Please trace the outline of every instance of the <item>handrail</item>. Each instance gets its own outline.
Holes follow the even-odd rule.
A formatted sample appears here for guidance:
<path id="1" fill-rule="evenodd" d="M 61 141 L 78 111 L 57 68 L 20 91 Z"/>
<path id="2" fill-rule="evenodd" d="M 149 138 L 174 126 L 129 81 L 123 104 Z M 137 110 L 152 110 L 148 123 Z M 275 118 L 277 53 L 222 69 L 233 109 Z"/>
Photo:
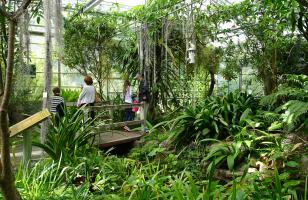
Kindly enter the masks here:
<path id="1" fill-rule="evenodd" d="M 51 113 L 47 110 L 49 109 L 45 109 L 41 111 L 34 114 L 14 125 L 10 127 L 9 128 L 10 133 L 10 137 L 17 136 L 15 135 L 23 134 L 23 156 L 24 170 L 27 170 L 29 162 L 30 162 L 32 149 L 31 140 L 31 133 L 23 133 L 23 131 L 24 131 L 46 119 L 51 116 Z"/>
<path id="2" fill-rule="evenodd" d="M 12 137 L 33 126 L 49 117 L 52 114 L 47 110 L 49 109 L 45 109 L 25 119 L 14 125 L 10 127 L 9 128 L 10 133 L 10 137 Z"/>
<path id="3" fill-rule="evenodd" d="M 96 130 L 109 129 L 111 129 L 117 127 L 121 127 L 128 125 L 134 125 L 141 124 L 142 127 L 145 127 L 146 119 L 144 114 L 142 115 L 140 120 L 127 121 L 123 122 L 113 122 L 113 111 L 116 110 L 122 110 L 128 108 L 141 107 L 145 108 L 145 103 L 129 104 L 109 104 L 105 105 L 101 103 L 95 103 L 94 106 L 87 106 L 86 108 L 90 111 L 109 111 L 109 112 L 111 119 L 111 123 L 107 124 L 104 124 L 96 128 Z M 76 106 L 76 102 L 66 102 L 66 106 Z M 143 110 L 144 113 L 144 109 Z"/>
<path id="4" fill-rule="evenodd" d="M 124 104 L 108 105 L 92 106 L 90 106 L 92 110 L 93 109 L 104 109 L 108 110 L 123 109 L 137 107 L 141 107 L 145 104 L 141 103 L 137 103 L 139 104 Z"/>
<path id="5" fill-rule="evenodd" d="M 99 103 L 95 103 L 97 104 L 94 104 L 94 106 L 89 106 L 89 108 L 94 109 L 100 109 L 98 110 L 104 109 L 108 110 L 123 109 L 136 107 L 140 107 L 144 106 L 144 103 L 130 104 L 115 104 L 103 105 Z M 76 102 L 68 102 L 67 101 L 66 106 L 70 107 L 72 106 L 76 106 Z"/>
<path id="6" fill-rule="evenodd" d="M 136 125 L 143 124 L 144 122 L 144 120 L 134 120 L 134 121 L 118 122 L 113 123 L 109 124 L 105 124 L 99 125 L 96 127 L 92 127 L 93 129 L 101 131 L 104 130 L 114 128 L 122 127 L 126 125 Z"/>

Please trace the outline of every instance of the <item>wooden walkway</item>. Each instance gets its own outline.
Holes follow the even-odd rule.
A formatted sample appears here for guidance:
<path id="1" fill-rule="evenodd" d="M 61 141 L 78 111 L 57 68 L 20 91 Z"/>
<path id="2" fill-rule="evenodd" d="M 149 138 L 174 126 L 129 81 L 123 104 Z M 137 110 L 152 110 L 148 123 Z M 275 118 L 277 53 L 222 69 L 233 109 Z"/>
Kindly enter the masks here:
<path id="1" fill-rule="evenodd" d="M 126 132 L 118 130 L 114 130 L 117 129 L 121 128 L 124 126 L 130 126 L 141 125 L 141 129 L 145 124 L 146 119 L 144 117 L 144 112 L 143 114 L 143 118 L 139 119 L 140 120 L 115 122 L 113 120 L 113 111 L 116 110 L 122 110 L 128 108 L 138 107 L 142 107 L 144 106 L 143 102 L 138 104 L 131 104 L 109 105 L 99 105 L 91 106 L 91 108 L 90 109 L 96 112 L 105 111 L 109 111 L 109 114 L 111 118 L 111 122 L 109 124 L 105 124 L 94 127 L 93 128 L 100 134 L 96 136 L 95 140 L 95 144 L 100 148 L 104 148 L 131 142 L 139 139 L 143 136 L 142 132 Z"/>
<path id="2" fill-rule="evenodd" d="M 114 130 L 116 131 L 110 131 L 102 133 L 96 136 L 94 144 L 98 146 L 99 148 L 103 148 L 110 147 L 116 145 L 127 143 L 140 139 L 142 137 L 142 133 L 140 132 L 128 132 L 120 131 Z"/>

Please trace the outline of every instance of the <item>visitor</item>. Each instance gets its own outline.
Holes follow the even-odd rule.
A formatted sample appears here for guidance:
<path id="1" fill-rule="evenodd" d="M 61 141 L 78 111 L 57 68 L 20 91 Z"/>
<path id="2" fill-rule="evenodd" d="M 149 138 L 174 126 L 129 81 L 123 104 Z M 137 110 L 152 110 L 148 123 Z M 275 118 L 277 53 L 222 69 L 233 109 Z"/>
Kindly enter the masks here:
<path id="1" fill-rule="evenodd" d="M 131 83 L 127 80 L 125 80 L 124 83 L 123 89 L 124 103 L 127 104 L 132 104 L 132 90 L 130 84 Z M 125 108 L 125 116 L 124 120 L 125 122 L 134 120 L 133 119 L 133 112 L 131 107 L 129 108 Z M 124 127 L 123 127 L 125 131 L 131 131 L 131 129 L 127 126 L 127 122 Z"/>
<path id="2" fill-rule="evenodd" d="M 80 94 L 77 102 L 77 106 L 80 107 L 85 106 L 83 105 L 90 106 L 94 106 L 95 101 L 96 97 L 96 91 L 93 85 L 93 80 L 91 76 L 87 75 L 86 77 L 85 75 L 84 82 L 85 84 L 83 85 L 81 94 Z M 90 113 L 91 118 L 94 119 L 95 115 L 93 110 L 91 110 Z"/>
<path id="3" fill-rule="evenodd" d="M 51 98 L 51 103 L 50 112 L 55 115 L 56 123 L 58 124 L 61 119 L 64 115 L 64 109 L 65 103 L 64 98 L 60 96 L 60 88 L 58 87 L 54 87 L 52 91 L 53 91 L 53 96 Z"/>
<path id="4" fill-rule="evenodd" d="M 134 104 L 138 104 L 139 102 L 137 99 L 137 95 L 133 94 L 135 95 L 132 95 L 132 103 Z M 139 108 L 138 106 L 134 107 L 132 109 L 133 114 L 133 118 L 135 118 L 135 114 L 138 112 Z"/>
<path id="5" fill-rule="evenodd" d="M 141 73 L 137 73 L 137 75 L 135 77 L 139 82 L 138 92 L 139 102 L 144 104 L 142 108 L 141 106 L 140 112 L 140 115 L 141 119 L 146 119 L 148 107 L 149 99 L 149 89 L 148 85 L 146 81 Z M 143 130 L 147 131 L 147 129 L 148 128 L 144 127 L 145 129 Z"/>

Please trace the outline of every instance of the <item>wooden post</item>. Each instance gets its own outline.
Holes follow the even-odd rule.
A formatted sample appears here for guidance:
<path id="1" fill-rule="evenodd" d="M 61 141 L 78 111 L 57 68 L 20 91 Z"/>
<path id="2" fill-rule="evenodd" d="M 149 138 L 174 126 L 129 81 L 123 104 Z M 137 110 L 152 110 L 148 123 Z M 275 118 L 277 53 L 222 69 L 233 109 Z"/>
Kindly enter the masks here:
<path id="1" fill-rule="evenodd" d="M 23 135 L 23 161 L 22 159 L 24 173 L 25 175 L 28 170 L 31 158 L 32 150 L 32 143 L 31 145 L 32 137 L 31 132 L 25 132 Z"/>
<path id="2" fill-rule="evenodd" d="M 239 82 L 239 88 L 240 92 L 242 92 L 242 88 L 243 76 L 242 64 L 240 64 L 240 69 Z"/>
<path id="3" fill-rule="evenodd" d="M 20 54 L 21 74 L 21 81 L 22 81 L 21 85 L 25 84 L 24 83 L 25 78 L 29 73 L 29 69 L 30 57 L 29 52 L 30 54 L 29 45 L 30 41 L 29 30 L 29 20 L 30 22 L 28 10 L 27 12 L 26 10 L 25 13 L 21 15 L 20 22 L 19 20 L 20 34 L 20 46 L 22 53 Z M 23 157 L 22 161 L 23 165 L 22 165 L 24 172 L 25 176 L 26 174 L 29 166 L 29 162 L 31 158 L 32 147 L 31 143 L 32 141 L 32 137 L 31 133 L 24 133 L 23 136 Z M 24 54 L 26 59 L 25 61 L 24 56 Z"/>
<path id="4" fill-rule="evenodd" d="M 59 58 L 58 61 L 58 86 L 61 90 L 61 63 Z"/>
<path id="5" fill-rule="evenodd" d="M 143 106 L 143 110 L 144 120 L 143 118 L 144 122 L 143 125 L 144 123 L 144 130 L 146 127 L 147 113 L 148 106 L 147 102 L 144 102 Z"/>
<path id="6" fill-rule="evenodd" d="M 115 123 L 114 122 L 114 118 L 113 109 L 110 109 L 109 112 L 111 119 L 111 124 Z M 114 128 L 112 124 L 111 128 L 112 136 L 114 132 L 113 130 Z"/>
<path id="7" fill-rule="evenodd" d="M 143 108 L 141 109 L 140 110 L 140 120 L 143 120 L 143 123 L 141 123 L 141 130 L 144 131 L 145 131 L 146 123 L 146 102 L 143 102 L 143 103 L 140 108 Z"/>

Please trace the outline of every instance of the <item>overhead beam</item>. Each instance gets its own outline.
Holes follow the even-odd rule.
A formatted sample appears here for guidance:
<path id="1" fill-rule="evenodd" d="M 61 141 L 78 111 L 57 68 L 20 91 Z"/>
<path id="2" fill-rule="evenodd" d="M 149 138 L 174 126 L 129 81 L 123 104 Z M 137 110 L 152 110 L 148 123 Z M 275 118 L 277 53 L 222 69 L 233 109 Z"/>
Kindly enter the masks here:
<path id="1" fill-rule="evenodd" d="M 72 20 L 75 18 L 79 15 L 95 7 L 103 1 L 104 0 L 91 0 L 83 6 L 71 19 Z"/>
<path id="2" fill-rule="evenodd" d="M 95 7 L 103 1 L 104 0 L 90 0 L 90 2 L 89 2 L 84 6 L 82 11 L 85 12 Z"/>

